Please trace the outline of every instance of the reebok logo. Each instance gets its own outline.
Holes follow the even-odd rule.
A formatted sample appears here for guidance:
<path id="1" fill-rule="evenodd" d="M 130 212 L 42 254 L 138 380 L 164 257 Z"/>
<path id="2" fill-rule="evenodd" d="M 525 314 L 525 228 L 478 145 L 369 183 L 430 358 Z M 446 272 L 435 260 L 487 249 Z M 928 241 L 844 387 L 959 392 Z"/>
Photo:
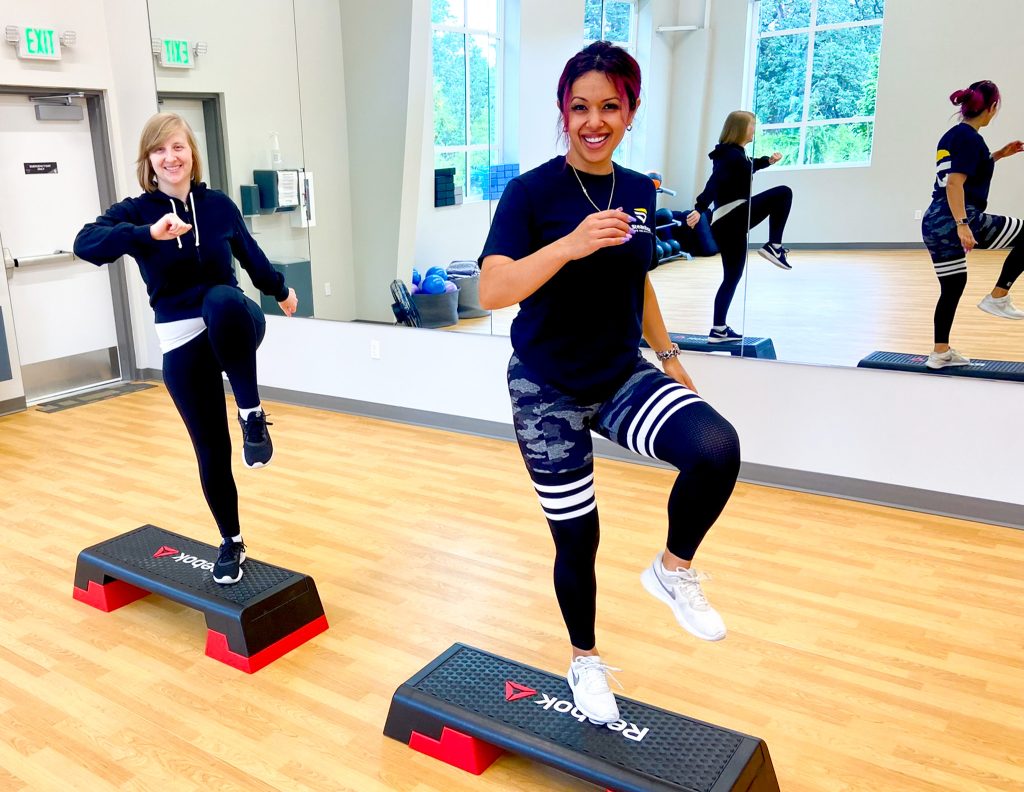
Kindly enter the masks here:
<path id="1" fill-rule="evenodd" d="M 174 562 L 190 566 L 196 569 L 210 571 L 214 568 L 214 563 L 198 557 L 194 555 L 190 555 L 165 545 L 156 550 L 153 555 L 152 558 L 170 558 Z"/>
<path id="2" fill-rule="evenodd" d="M 517 683 L 510 681 L 505 681 L 505 697 L 506 701 L 515 701 L 523 698 L 527 698 L 536 695 L 537 691 Z"/>
<path id="3" fill-rule="evenodd" d="M 540 691 L 540 699 L 533 702 L 544 709 L 570 715 L 581 723 L 587 721 L 587 716 L 578 710 L 572 702 L 556 698 Z M 649 727 L 641 728 L 635 724 L 620 720 L 606 725 L 610 730 L 621 733 L 624 738 L 640 743 L 649 732 Z M 511 702 L 532 697 L 538 695 L 538 691 L 515 682 L 505 680 L 505 700 Z"/>

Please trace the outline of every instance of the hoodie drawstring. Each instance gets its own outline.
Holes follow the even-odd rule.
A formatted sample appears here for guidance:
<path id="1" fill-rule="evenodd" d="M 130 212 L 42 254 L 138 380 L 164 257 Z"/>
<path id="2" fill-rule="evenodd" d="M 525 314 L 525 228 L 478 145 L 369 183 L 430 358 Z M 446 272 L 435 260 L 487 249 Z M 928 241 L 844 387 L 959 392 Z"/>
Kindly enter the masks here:
<path id="1" fill-rule="evenodd" d="M 195 236 L 195 246 L 197 249 L 200 245 L 198 222 L 198 217 L 194 200 L 194 193 L 190 191 L 189 197 L 192 207 L 192 212 L 193 228 Z"/>
<path id="2" fill-rule="evenodd" d="M 194 193 L 190 192 L 189 197 L 192 208 L 192 222 L 195 239 L 195 246 L 197 249 L 200 245 L 199 232 L 197 218 L 197 214 L 194 199 Z M 176 207 L 173 200 L 169 198 L 172 209 L 172 213 L 177 217 Z M 182 249 L 182 243 L 179 235 L 176 239 L 178 248 Z"/>

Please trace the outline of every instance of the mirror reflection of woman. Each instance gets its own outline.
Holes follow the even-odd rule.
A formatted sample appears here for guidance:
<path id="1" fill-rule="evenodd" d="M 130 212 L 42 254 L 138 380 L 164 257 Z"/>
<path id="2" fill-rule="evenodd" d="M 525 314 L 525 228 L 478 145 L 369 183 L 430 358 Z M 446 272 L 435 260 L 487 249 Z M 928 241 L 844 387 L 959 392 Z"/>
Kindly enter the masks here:
<path id="1" fill-rule="evenodd" d="M 715 297 L 712 327 L 708 335 L 709 343 L 724 343 L 740 341 L 743 337 L 727 325 L 727 315 L 746 262 L 748 229 L 752 229 L 767 218 L 769 222 L 769 240 L 757 253 L 783 270 L 793 269 L 787 259 L 788 250 L 782 246 L 785 227 L 792 205 L 792 189 L 782 184 L 751 197 L 751 180 L 754 173 L 778 162 L 783 156 L 778 152 L 751 160 L 744 149 L 755 139 L 756 118 L 752 112 L 740 110 L 729 114 L 723 126 L 718 146 L 708 155 L 713 163 L 713 171 L 704 189 L 695 201 L 695 209 L 686 216 L 686 223 L 691 229 L 697 225 L 702 214 L 712 210 L 710 227 L 722 260 L 723 280 Z"/>
<path id="2" fill-rule="evenodd" d="M 993 316 L 1014 320 L 1024 319 L 1024 313 L 1013 304 L 1009 291 L 1024 269 L 1024 250 L 1017 246 L 1024 223 L 1017 218 L 986 213 L 989 191 L 996 161 L 1024 151 L 1024 142 L 1016 139 L 991 154 L 980 131 L 994 119 L 1000 108 L 1000 91 L 992 81 L 982 80 L 953 93 L 949 100 L 960 109 L 960 122 L 941 136 L 936 153 L 936 176 L 931 203 L 922 220 L 922 234 L 940 284 L 940 293 L 934 313 L 934 347 L 925 364 L 932 369 L 969 365 L 971 360 L 950 346 L 950 335 L 958 304 L 967 284 L 967 255 L 974 249 L 1011 248 L 992 290 L 977 306 Z"/>
<path id="3" fill-rule="evenodd" d="M 606 675 L 610 671 L 596 647 L 596 555 L 599 539 L 591 430 L 635 452 L 669 462 L 680 470 L 668 500 L 668 544 L 640 576 L 645 589 L 670 607 L 682 627 L 706 641 L 725 637 L 725 624 L 706 599 L 690 561 L 732 493 L 739 468 L 739 444 L 734 428 L 697 395 L 669 337 L 647 272 L 657 264 L 654 232 L 656 196 L 651 178 L 613 163 L 611 156 L 625 135 L 640 104 L 641 70 L 631 55 L 607 42 L 595 42 L 567 61 L 555 94 L 569 151 L 510 181 L 501 198 L 481 256 L 480 303 L 491 309 L 521 304 L 510 333 L 514 352 L 507 372 L 517 440 L 555 543 L 554 586 L 572 648 L 567 678 L 576 707 L 594 723 L 614 723 L 620 715 Z M 641 334 L 656 352 L 664 371 L 648 363 L 638 351 Z"/>
<path id="4" fill-rule="evenodd" d="M 277 299 L 283 312 L 290 317 L 297 308 L 297 297 L 251 237 L 235 204 L 225 195 L 201 183 L 202 167 L 193 132 L 181 116 L 161 112 L 149 120 L 141 133 L 137 172 L 143 195 L 118 202 L 78 233 L 73 250 L 78 257 L 102 266 L 128 254 L 138 262 L 155 313 L 157 334 L 163 354 L 163 381 L 190 435 L 197 458 L 202 488 L 221 535 L 220 550 L 212 572 L 218 584 L 235 584 L 242 578 L 245 549 L 239 524 L 237 491 L 231 469 L 231 445 L 225 408 L 222 371 L 227 374 L 236 402 L 243 441 L 243 462 L 250 468 L 266 466 L 274 453 L 256 383 L 256 351 L 266 331 L 262 310 L 240 290 L 234 274 L 234 258 L 239 261 L 259 290 Z"/>

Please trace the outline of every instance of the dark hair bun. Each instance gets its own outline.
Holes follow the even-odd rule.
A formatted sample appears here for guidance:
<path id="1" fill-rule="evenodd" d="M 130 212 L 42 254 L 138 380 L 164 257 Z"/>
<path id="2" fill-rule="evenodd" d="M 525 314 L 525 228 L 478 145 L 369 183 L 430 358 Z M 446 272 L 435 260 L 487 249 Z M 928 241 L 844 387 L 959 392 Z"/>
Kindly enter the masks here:
<path id="1" fill-rule="evenodd" d="M 951 102 L 955 105 L 960 106 L 965 104 L 970 105 L 972 99 L 977 92 L 969 88 L 955 91 L 949 97 Z"/>

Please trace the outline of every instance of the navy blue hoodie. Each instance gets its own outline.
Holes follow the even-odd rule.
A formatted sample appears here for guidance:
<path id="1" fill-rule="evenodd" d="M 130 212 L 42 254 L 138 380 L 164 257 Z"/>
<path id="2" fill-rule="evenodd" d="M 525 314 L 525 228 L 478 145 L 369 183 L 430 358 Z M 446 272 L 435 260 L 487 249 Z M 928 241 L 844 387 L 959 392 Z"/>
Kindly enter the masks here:
<path id="1" fill-rule="evenodd" d="M 769 157 L 765 156 L 752 160 L 747 156 L 744 148 L 736 143 L 719 143 L 708 156 L 713 161 L 713 171 L 703 191 L 695 200 L 695 209 L 703 214 L 712 206 L 720 207 L 737 200 L 749 199 L 751 192 L 751 181 L 752 173 L 769 166 Z"/>
<path id="2" fill-rule="evenodd" d="M 283 275 L 276 271 L 250 234 L 236 205 L 224 194 L 200 183 L 193 184 L 188 200 L 183 202 L 158 190 L 116 203 L 94 222 L 86 225 L 77 235 L 74 245 L 74 255 L 97 265 L 110 263 L 127 254 L 138 262 L 158 323 L 202 316 L 202 302 L 207 291 L 218 284 L 238 287 L 232 260 L 236 257 L 259 290 L 279 301 L 287 299 L 289 292 Z M 156 241 L 151 238 L 150 226 L 171 211 L 193 228 L 177 239 Z"/>

